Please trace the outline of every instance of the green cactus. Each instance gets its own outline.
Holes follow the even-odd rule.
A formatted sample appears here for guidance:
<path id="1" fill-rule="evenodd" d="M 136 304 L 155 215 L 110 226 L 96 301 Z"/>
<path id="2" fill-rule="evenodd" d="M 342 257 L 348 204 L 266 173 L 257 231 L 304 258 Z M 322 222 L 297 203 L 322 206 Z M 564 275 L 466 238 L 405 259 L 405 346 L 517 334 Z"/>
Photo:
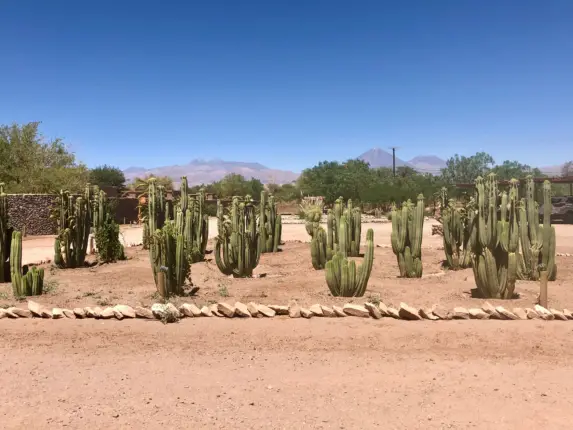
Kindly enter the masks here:
<path id="1" fill-rule="evenodd" d="M 360 267 L 356 268 L 356 262 L 352 260 L 349 261 L 341 252 L 336 253 L 330 261 L 326 262 L 326 281 L 332 295 L 338 297 L 362 297 L 365 293 L 370 275 L 372 270 L 374 254 L 373 229 L 367 230 L 366 245 L 366 250 L 363 263 Z M 342 224 L 344 229 L 346 225 Z"/>
<path id="2" fill-rule="evenodd" d="M 219 269 L 223 274 L 238 277 L 250 277 L 260 260 L 261 246 L 256 224 L 256 209 L 249 195 L 241 201 L 235 196 L 232 201 L 230 215 L 224 215 L 224 210 L 221 201 L 217 202 L 218 234 L 216 238 L 215 257 L 216 263 Z"/>
<path id="3" fill-rule="evenodd" d="M 71 268 L 82 267 L 85 262 L 91 225 L 91 201 L 92 197 L 91 188 L 88 183 L 83 196 L 75 197 L 71 196 L 69 192 L 61 190 L 60 195 L 57 199 L 57 219 L 58 233 L 55 244 L 55 250 L 54 262 L 62 268 Z"/>
<path id="4" fill-rule="evenodd" d="M 325 231 L 322 227 L 318 227 L 315 231 L 313 236 L 311 240 L 311 255 L 313 268 L 317 270 L 321 270 L 326 267 L 326 263 L 332 259 L 333 255 L 332 251 L 327 245 L 327 235 Z"/>
<path id="5" fill-rule="evenodd" d="M 528 176 L 526 180 L 526 197 L 521 199 L 519 210 L 520 243 L 521 253 L 518 257 L 518 278 L 526 280 L 538 280 L 540 275 L 540 269 L 544 267 L 549 273 L 549 281 L 555 281 L 557 272 L 557 267 L 555 263 L 555 248 L 556 244 L 555 227 L 551 225 L 552 204 L 551 199 L 551 183 L 546 180 L 543 185 L 543 197 L 544 201 L 543 212 L 543 224 L 539 224 L 539 209 L 535 197 L 535 184 L 532 176 Z"/>
<path id="6" fill-rule="evenodd" d="M 305 214 L 305 227 L 308 234 L 312 237 L 314 236 L 315 232 L 320 226 L 322 215 L 322 209 L 318 206 L 313 206 L 308 209 Z"/>
<path id="7" fill-rule="evenodd" d="M 282 228 L 282 219 L 281 215 L 277 214 L 277 205 L 272 195 L 268 198 L 267 193 L 264 189 L 261 193 L 261 197 L 259 209 L 259 237 L 261 249 L 261 253 L 278 252 L 281 240 Z"/>
<path id="8" fill-rule="evenodd" d="M 8 210 L 8 202 L 7 195 L 4 191 L 4 183 L 0 183 L 0 283 L 6 282 L 10 282 L 10 273 L 8 259 L 9 258 L 11 245 L 10 244 L 12 236 L 10 232 Z"/>
<path id="9" fill-rule="evenodd" d="M 204 213 L 205 207 L 205 191 L 202 187 L 197 195 L 189 195 L 187 178 L 185 176 L 181 178 L 181 196 L 178 208 L 181 210 L 184 217 L 184 227 L 183 232 L 186 243 L 186 247 L 190 250 L 192 263 L 203 261 L 205 256 L 208 237 L 208 230 L 209 220 L 208 215 Z"/>
<path id="10" fill-rule="evenodd" d="M 448 204 L 443 206 L 441 212 L 443 231 L 443 241 L 446 258 L 447 267 L 455 270 L 471 267 L 471 256 L 470 241 L 472 233 L 473 221 L 471 203 L 463 207 L 459 207 L 453 199 L 448 200 L 447 193 L 442 192 L 441 199 Z"/>
<path id="11" fill-rule="evenodd" d="M 44 269 L 33 267 L 28 270 L 26 266 L 22 267 L 22 234 L 18 231 L 14 231 L 12 235 L 10 259 L 10 268 L 13 292 L 15 297 L 34 296 L 41 295 L 43 291 Z"/>
<path id="12" fill-rule="evenodd" d="M 504 191 L 501 195 L 501 203 L 498 207 L 499 192 L 495 173 L 490 173 L 485 181 L 481 176 L 476 179 L 476 194 L 477 212 L 475 216 L 475 224 L 476 232 L 475 241 L 472 241 L 472 267 L 478 291 L 482 297 L 487 298 L 509 299 L 513 297 L 517 275 L 519 243 L 519 227 L 517 214 L 518 198 L 518 180 L 511 180 L 509 194 Z"/>
<path id="13" fill-rule="evenodd" d="M 361 235 L 361 210 L 357 207 L 353 207 L 352 199 L 347 201 L 346 208 L 341 197 L 335 201 L 333 210 L 328 212 L 327 221 L 327 226 L 330 231 L 328 234 L 329 239 L 332 235 L 331 247 L 329 247 L 333 254 L 340 251 L 345 257 L 352 256 L 352 257 L 359 256 Z"/>
<path id="14" fill-rule="evenodd" d="M 418 278 L 422 276 L 423 266 L 422 268 L 421 250 L 424 216 L 424 197 L 421 193 L 417 198 L 417 204 L 415 205 L 409 200 L 403 204 L 400 210 L 394 205 L 391 212 L 392 224 L 391 242 L 393 251 L 397 257 L 398 264 L 401 277 Z"/>

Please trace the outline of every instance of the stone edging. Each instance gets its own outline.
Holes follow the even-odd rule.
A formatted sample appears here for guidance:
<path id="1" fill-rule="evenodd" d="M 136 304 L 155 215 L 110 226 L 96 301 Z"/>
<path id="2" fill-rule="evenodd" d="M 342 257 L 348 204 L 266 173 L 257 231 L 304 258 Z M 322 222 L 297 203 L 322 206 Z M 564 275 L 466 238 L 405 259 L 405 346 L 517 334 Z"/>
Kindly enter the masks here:
<path id="1" fill-rule="evenodd" d="M 466 320 L 470 319 L 485 320 L 489 319 L 508 320 L 530 320 L 534 319 L 567 321 L 573 319 L 573 312 L 566 310 L 546 309 L 538 304 L 533 308 L 514 308 L 510 311 L 502 306 L 495 307 L 487 302 L 480 308 L 455 307 L 452 311 L 443 311 L 435 308 L 419 309 L 411 307 L 402 302 L 398 309 L 384 304 L 365 303 L 364 305 L 348 303 L 341 307 L 335 305 L 331 307 L 318 304 L 305 308 L 292 301 L 286 306 L 278 305 L 264 305 L 251 302 L 246 305 L 238 301 L 233 305 L 222 302 L 200 308 L 193 304 L 186 303 L 177 308 L 171 303 L 164 304 L 156 303 L 151 308 L 137 307 L 133 308 L 127 305 L 118 305 L 106 308 L 90 307 L 69 309 L 55 308 L 51 310 L 42 305 L 28 300 L 27 309 L 13 307 L 6 309 L 0 309 L 0 319 L 7 318 L 83 319 L 87 318 L 123 320 L 133 318 L 156 319 L 166 323 L 175 322 L 182 318 L 197 317 L 253 318 L 271 318 L 282 315 L 292 318 L 331 317 L 357 317 L 379 319 L 385 317 L 408 321 L 423 320 Z"/>

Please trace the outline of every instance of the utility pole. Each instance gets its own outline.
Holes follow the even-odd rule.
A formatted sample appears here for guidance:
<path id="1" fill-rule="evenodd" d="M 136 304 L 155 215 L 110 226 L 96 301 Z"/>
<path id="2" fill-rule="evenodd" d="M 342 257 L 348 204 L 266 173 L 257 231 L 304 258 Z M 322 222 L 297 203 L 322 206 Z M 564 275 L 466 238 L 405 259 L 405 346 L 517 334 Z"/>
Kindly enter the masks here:
<path id="1" fill-rule="evenodd" d="M 392 165 L 393 175 L 395 178 L 396 174 L 396 161 L 395 152 L 398 147 L 392 147 L 389 149 L 392 149 Z"/>

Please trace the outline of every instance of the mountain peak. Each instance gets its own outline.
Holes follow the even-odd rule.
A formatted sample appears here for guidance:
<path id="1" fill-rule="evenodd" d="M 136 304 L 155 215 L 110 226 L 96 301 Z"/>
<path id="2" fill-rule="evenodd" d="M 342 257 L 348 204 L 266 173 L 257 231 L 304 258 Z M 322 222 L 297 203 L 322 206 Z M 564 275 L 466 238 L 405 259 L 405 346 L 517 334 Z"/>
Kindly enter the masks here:
<path id="1" fill-rule="evenodd" d="M 378 147 L 375 147 L 365 152 L 358 157 L 358 159 L 363 161 L 369 163 L 371 168 L 388 167 L 393 167 L 393 157 L 391 153 Z M 397 157 L 396 157 L 395 161 L 396 163 L 396 167 L 406 166 L 409 164 L 404 161 Z"/>

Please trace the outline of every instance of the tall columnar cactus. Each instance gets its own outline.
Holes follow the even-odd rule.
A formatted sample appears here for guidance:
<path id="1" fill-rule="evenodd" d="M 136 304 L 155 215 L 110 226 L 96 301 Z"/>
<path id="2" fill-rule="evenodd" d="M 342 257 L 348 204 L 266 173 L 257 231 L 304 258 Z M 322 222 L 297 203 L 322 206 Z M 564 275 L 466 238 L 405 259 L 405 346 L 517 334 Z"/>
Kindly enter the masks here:
<path id="1" fill-rule="evenodd" d="M 344 297 L 362 297 L 365 293 L 370 275 L 372 270 L 374 253 L 373 230 L 369 229 L 367 232 L 366 243 L 366 250 L 362 264 L 357 270 L 355 261 L 349 260 L 340 252 L 336 253 L 331 260 L 326 263 L 326 281 L 332 295 Z"/>
<path id="2" fill-rule="evenodd" d="M 91 187 L 88 185 L 83 197 L 72 197 L 68 191 L 61 191 L 57 200 L 58 224 L 58 235 L 55 242 L 55 252 L 54 261 L 57 266 L 64 268 L 73 268 L 80 267 L 84 265 L 88 245 L 88 241 L 91 228 L 91 209 L 90 205 L 91 193 Z"/>
<path id="3" fill-rule="evenodd" d="M 517 213 L 518 197 L 518 180 L 511 180 L 509 194 L 504 191 L 501 195 L 501 206 L 497 205 L 499 197 L 496 175 L 492 173 L 485 180 L 479 176 L 476 180 L 476 195 L 477 211 L 475 224 L 476 228 L 476 237 L 472 244 L 472 266 L 477 287 L 482 297 L 491 298 L 509 299 L 513 297 L 517 275 L 518 254 L 519 246 L 519 229 Z"/>
<path id="4" fill-rule="evenodd" d="M 102 190 L 100 190 L 95 186 L 93 191 L 92 208 L 92 225 L 94 233 L 105 221 L 106 216 L 109 210 L 109 207 L 106 193 Z"/>
<path id="5" fill-rule="evenodd" d="M 251 277 L 254 269 L 259 263 L 261 250 L 258 232 L 257 232 L 255 207 L 249 195 L 241 202 L 238 197 L 233 197 L 231 208 L 229 216 L 225 216 L 221 201 L 217 202 L 218 234 L 216 238 L 215 257 L 216 263 L 219 269 L 223 274 L 238 277 Z"/>
<path id="6" fill-rule="evenodd" d="M 8 270 L 8 260 L 10 253 L 10 244 L 11 238 L 10 229 L 8 225 L 9 221 L 7 196 L 4 190 L 4 183 L 0 183 L 0 283 L 6 282 L 10 281 L 10 270 Z"/>
<path id="7" fill-rule="evenodd" d="M 305 219 L 305 228 L 307 232 L 312 238 L 317 230 L 320 226 L 322 215 L 322 209 L 318 206 L 314 206 L 308 208 L 304 215 Z"/>
<path id="8" fill-rule="evenodd" d="M 422 276 L 423 269 L 421 255 L 421 250 L 424 216 L 424 196 L 419 194 L 415 205 L 409 200 L 403 204 L 401 209 L 397 209 L 394 205 L 392 209 L 392 227 L 391 240 L 393 252 L 396 254 L 401 277 L 418 278 Z"/>
<path id="9" fill-rule="evenodd" d="M 13 292 L 14 296 L 17 297 L 41 295 L 43 291 L 44 269 L 33 267 L 25 273 L 23 273 L 22 258 L 22 234 L 18 231 L 14 231 L 12 234 L 11 251 L 10 256 L 10 267 Z"/>
<path id="10" fill-rule="evenodd" d="M 188 183 L 186 177 L 181 177 L 181 197 L 179 207 L 184 217 L 184 229 L 183 231 L 187 247 L 190 251 L 191 258 L 192 262 L 203 261 L 205 256 L 208 237 L 208 229 L 209 221 L 208 216 L 205 212 L 205 192 L 202 188 L 197 195 L 193 196 L 189 195 L 188 190 Z"/>
<path id="11" fill-rule="evenodd" d="M 326 267 L 326 263 L 332 259 L 333 255 L 332 251 L 327 245 L 327 235 L 325 231 L 322 227 L 318 227 L 314 232 L 314 234 L 311 240 L 311 255 L 313 268 L 317 270 L 321 270 Z"/>
<path id="12" fill-rule="evenodd" d="M 539 225 L 539 212 L 538 205 L 535 199 L 535 184 L 532 177 L 528 176 L 526 180 L 526 197 L 522 198 L 519 210 L 520 242 L 522 253 L 519 257 L 518 266 L 518 278 L 529 280 L 538 280 L 541 267 L 549 272 L 549 280 L 554 281 L 556 277 L 557 269 L 555 262 L 555 248 L 556 244 L 555 227 L 551 225 L 552 204 L 551 199 L 551 183 L 546 180 L 543 185 L 543 224 Z"/>
<path id="13" fill-rule="evenodd" d="M 268 198 L 267 193 L 264 189 L 261 193 L 261 197 L 259 211 L 259 236 L 261 251 L 261 253 L 278 252 L 281 240 L 282 228 L 282 219 L 281 215 L 277 214 L 277 205 L 272 195 Z"/>
<path id="14" fill-rule="evenodd" d="M 441 212 L 443 231 L 443 241 L 446 258 L 447 266 L 454 270 L 466 268 L 471 266 L 471 243 L 473 228 L 473 222 L 472 205 L 471 203 L 463 207 L 458 207 L 454 199 L 447 200 L 447 194 L 445 197 L 447 204 L 442 208 Z"/>
<path id="15" fill-rule="evenodd" d="M 328 227 L 332 230 L 332 249 L 333 254 L 340 251 L 344 256 L 359 256 L 361 235 L 361 209 L 353 206 L 352 200 L 348 200 L 345 208 L 343 200 L 344 199 L 340 198 L 335 201 L 333 211 L 329 211 L 327 219 Z M 330 238 L 331 234 L 329 232 L 328 237 Z"/>

